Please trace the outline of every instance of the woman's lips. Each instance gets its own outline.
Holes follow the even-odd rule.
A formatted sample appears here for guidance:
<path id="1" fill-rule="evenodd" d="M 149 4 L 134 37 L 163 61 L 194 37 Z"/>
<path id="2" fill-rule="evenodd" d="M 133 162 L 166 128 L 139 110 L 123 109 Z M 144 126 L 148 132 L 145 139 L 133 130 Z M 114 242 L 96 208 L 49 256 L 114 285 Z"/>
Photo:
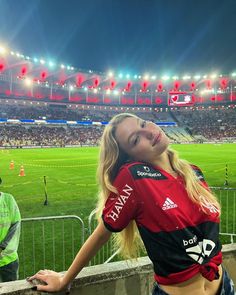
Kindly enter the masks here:
<path id="1" fill-rule="evenodd" d="M 161 138 L 161 131 L 154 139 L 152 146 L 156 145 L 160 140 Z"/>

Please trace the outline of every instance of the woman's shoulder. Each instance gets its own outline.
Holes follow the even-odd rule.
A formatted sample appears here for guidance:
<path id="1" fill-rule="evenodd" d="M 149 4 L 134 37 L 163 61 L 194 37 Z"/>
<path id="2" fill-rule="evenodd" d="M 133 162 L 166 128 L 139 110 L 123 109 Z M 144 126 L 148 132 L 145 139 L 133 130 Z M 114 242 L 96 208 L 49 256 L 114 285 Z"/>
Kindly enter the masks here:
<path id="1" fill-rule="evenodd" d="M 193 170 L 197 170 L 201 171 L 200 167 L 194 164 L 190 163 L 190 167 L 191 166 Z"/>

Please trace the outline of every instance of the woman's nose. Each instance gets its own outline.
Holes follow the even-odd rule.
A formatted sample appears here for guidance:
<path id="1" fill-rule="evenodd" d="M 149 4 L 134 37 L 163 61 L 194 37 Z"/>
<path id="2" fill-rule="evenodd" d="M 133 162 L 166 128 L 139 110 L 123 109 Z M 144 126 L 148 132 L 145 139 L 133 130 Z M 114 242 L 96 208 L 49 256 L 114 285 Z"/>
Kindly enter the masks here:
<path id="1" fill-rule="evenodd" d="M 146 131 L 146 138 L 150 140 L 154 139 L 152 138 L 154 137 L 152 132 L 150 131 Z"/>

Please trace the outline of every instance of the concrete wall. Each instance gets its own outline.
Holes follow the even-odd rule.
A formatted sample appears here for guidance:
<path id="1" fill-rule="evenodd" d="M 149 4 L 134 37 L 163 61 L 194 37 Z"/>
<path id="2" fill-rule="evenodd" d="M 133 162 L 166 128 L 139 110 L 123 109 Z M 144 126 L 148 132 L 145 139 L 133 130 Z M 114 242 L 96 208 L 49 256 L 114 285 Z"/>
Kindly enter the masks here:
<path id="1" fill-rule="evenodd" d="M 86 267 L 73 282 L 71 291 L 71 295 L 146 295 L 150 295 L 153 283 L 153 268 L 148 257 L 143 257 L 133 262 L 121 261 L 98 266 Z M 0 283 L 0 294 L 20 295 L 41 294 L 31 290 L 32 284 L 24 280 L 6 283 Z M 236 244 L 232 244 L 223 246 L 224 265 L 236 285 Z"/>

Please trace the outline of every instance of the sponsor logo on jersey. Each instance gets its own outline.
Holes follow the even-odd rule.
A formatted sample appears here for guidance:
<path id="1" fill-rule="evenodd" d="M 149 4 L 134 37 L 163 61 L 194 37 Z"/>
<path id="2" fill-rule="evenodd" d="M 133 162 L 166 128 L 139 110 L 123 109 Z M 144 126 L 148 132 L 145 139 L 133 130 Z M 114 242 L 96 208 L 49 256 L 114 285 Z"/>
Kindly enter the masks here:
<path id="1" fill-rule="evenodd" d="M 163 205 L 162 206 L 162 210 L 167 210 L 172 209 L 178 207 L 177 204 L 176 204 L 168 197 L 167 197 Z"/>
<path id="2" fill-rule="evenodd" d="M 121 212 L 123 208 L 130 196 L 132 191 L 133 191 L 133 187 L 132 189 L 128 184 L 126 184 L 123 189 L 121 193 L 117 199 L 117 200 L 114 205 L 113 209 L 108 215 L 107 213 L 107 217 L 112 219 L 114 222 L 119 218 L 120 212 Z"/>
<path id="3" fill-rule="evenodd" d="M 147 166 L 143 166 L 143 167 L 146 172 L 150 172 L 150 168 Z"/>
<path id="4" fill-rule="evenodd" d="M 200 264 L 202 264 L 203 263 L 205 258 L 210 256 L 213 250 L 216 246 L 216 244 L 211 240 L 207 239 L 203 239 L 203 240 L 198 242 L 197 236 L 196 235 L 192 238 L 187 240 L 183 240 L 183 244 L 185 248 L 187 255 Z"/>
<path id="5" fill-rule="evenodd" d="M 141 164 L 138 164 L 131 166 L 129 169 L 134 179 L 139 179 L 148 178 L 156 180 L 160 180 L 167 179 L 167 177 L 163 175 L 160 171 L 155 169 L 152 167 L 145 165 Z"/>

